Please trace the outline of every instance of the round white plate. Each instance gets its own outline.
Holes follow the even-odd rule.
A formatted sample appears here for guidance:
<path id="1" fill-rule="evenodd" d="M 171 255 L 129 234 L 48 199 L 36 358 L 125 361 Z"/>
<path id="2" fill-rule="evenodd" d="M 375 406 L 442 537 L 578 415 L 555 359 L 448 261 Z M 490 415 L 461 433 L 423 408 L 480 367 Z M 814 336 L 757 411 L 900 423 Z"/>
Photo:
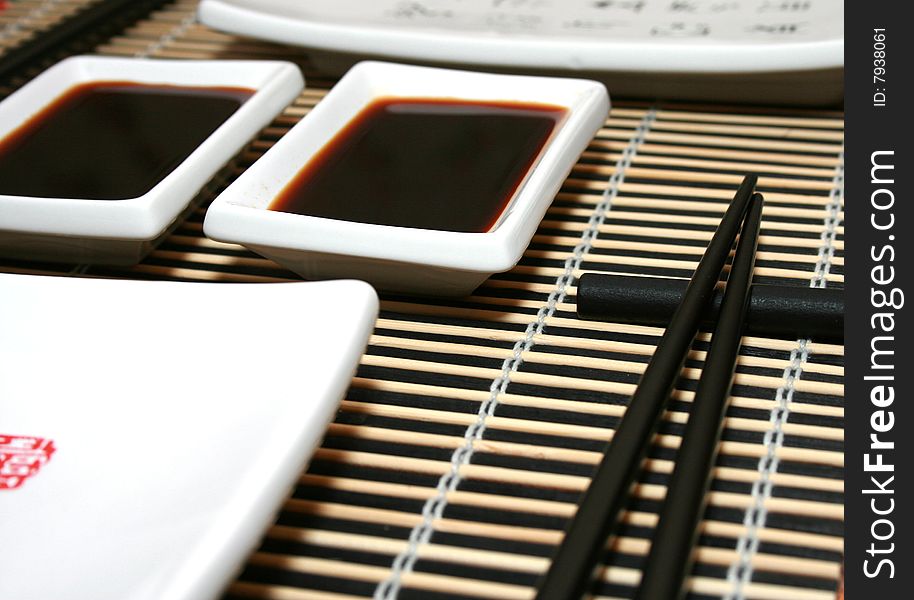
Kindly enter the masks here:
<path id="1" fill-rule="evenodd" d="M 493 66 L 593 71 L 668 73 L 748 73 L 833 69 L 843 66 L 843 3 L 838 0 L 382 0 L 370 2 L 358 0 L 202 0 L 198 14 L 203 23 L 217 29 L 310 48 L 399 59 Z"/>

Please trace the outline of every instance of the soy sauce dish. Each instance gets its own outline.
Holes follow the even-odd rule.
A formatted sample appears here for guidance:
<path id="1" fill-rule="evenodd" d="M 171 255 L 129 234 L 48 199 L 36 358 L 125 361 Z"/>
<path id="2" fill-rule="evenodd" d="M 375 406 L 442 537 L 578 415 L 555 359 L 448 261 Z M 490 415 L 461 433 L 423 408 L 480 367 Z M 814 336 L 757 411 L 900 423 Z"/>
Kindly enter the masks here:
<path id="1" fill-rule="evenodd" d="M 36 260 L 132 264 L 142 259 L 192 202 L 203 186 L 263 127 L 291 102 L 303 88 L 302 74 L 294 64 L 276 61 L 183 61 L 82 56 L 59 62 L 0 103 L 0 255 Z"/>
<path id="2" fill-rule="evenodd" d="M 230 186 L 210 205 L 204 224 L 204 234 L 216 240 L 240 243 L 310 279 L 359 278 L 386 290 L 439 295 L 467 295 L 493 273 L 509 270 L 517 263 L 567 174 L 608 115 L 609 99 L 604 85 L 586 80 L 491 74 L 365 61 L 352 68 L 318 105 Z"/>

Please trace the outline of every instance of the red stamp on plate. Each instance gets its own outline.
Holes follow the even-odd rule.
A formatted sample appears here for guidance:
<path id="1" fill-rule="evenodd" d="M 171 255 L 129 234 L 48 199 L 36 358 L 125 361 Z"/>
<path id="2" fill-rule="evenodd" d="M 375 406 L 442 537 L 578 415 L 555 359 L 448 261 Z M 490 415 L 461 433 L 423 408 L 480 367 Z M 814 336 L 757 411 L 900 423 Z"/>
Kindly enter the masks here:
<path id="1" fill-rule="evenodd" d="M 48 462 L 55 449 L 54 445 L 52 440 L 37 437 L 0 434 L 0 490 L 11 490 L 20 487 L 26 479 L 36 474 L 42 466 Z"/>

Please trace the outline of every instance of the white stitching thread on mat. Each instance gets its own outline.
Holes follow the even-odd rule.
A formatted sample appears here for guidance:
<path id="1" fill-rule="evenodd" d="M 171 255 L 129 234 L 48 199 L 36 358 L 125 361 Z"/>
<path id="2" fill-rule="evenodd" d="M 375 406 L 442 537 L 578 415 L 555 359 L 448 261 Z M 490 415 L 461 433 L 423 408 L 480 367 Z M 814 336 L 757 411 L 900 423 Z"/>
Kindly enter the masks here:
<path id="1" fill-rule="evenodd" d="M 41 18 L 63 0 L 46 0 L 37 7 L 32 10 L 24 16 L 8 24 L 2 29 L 0 29 L 0 42 L 5 41 L 22 31 L 28 25 L 32 22 Z"/>
<path id="2" fill-rule="evenodd" d="M 835 173 L 827 207 L 828 215 L 825 220 L 825 229 L 821 235 L 822 243 L 819 249 L 819 253 L 814 275 L 809 286 L 824 288 L 831 265 L 831 260 L 835 252 L 834 243 L 836 236 L 836 230 L 842 219 L 840 214 L 844 205 L 844 153 L 839 154 L 839 162 L 835 169 Z"/>
<path id="3" fill-rule="evenodd" d="M 760 546 L 759 530 L 765 527 L 767 516 L 766 503 L 773 491 L 772 476 L 778 469 L 777 451 L 783 444 L 784 437 L 783 428 L 790 415 L 790 406 L 797 382 L 802 376 L 803 367 L 809 356 L 809 339 L 800 339 L 790 356 L 790 364 L 784 371 L 784 382 L 778 389 L 776 395 L 777 406 L 770 413 L 770 426 L 763 439 L 767 451 L 758 464 L 759 477 L 752 485 L 752 501 L 745 514 L 743 522 L 745 530 L 737 542 L 737 560 L 728 568 L 727 579 L 730 589 L 724 598 L 728 600 L 745 600 L 745 588 L 751 581 L 753 570 L 752 561 Z M 827 208 L 828 214 L 824 221 L 825 228 L 821 236 L 822 240 L 814 273 L 810 281 L 810 287 L 825 288 L 834 252 L 834 243 L 844 204 L 844 152 L 839 155 Z"/>
<path id="4" fill-rule="evenodd" d="M 791 351 L 789 366 L 784 370 L 784 382 L 778 389 L 776 395 L 777 406 L 770 413 L 771 427 L 767 430 L 763 439 L 767 451 L 758 464 L 759 477 L 752 485 L 752 501 L 744 516 L 745 531 L 738 541 L 737 546 L 738 559 L 728 569 L 727 580 L 731 588 L 725 598 L 729 600 L 745 600 L 743 587 L 750 582 L 752 574 L 752 559 L 757 552 L 760 541 L 758 533 L 765 525 L 767 517 L 766 501 L 771 497 L 773 486 L 770 478 L 777 471 L 778 463 L 777 450 L 782 446 L 784 437 L 783 428 L 788 419 L 796 382 L 801 378 L 804 365 L 809 355 L 808 349 L 809 339 L 798 340 L 798 347 Z"/>
<path id="5" fill-rule="evenodd" d="M 558 304 L 564 300 L 567 287 L 573 283 L 575 271 L 579 268 L 610 208 L 628 168 L 656 118 L 656 110 L 652 108 L 643 118 L 614 168 L 614 172 L 602 197 L 590 217 L 587 228 L 583 233 L 571 256 L 566 259 L 563 274 L 558 277 L 545 305 L 538 310 L 536 320 L 527 326 L 524 337 L 514 345 L 512 356 L 503 362 L 500 375 L 491 383 L 489 398 L 480 405 L 476 420 L 465 432 L 463 444 L 452 453 L 449 471 L 440 478 L 434 495 L 423 506 L 421 523 L 414 527 L 410 534 L 407 547 L 394 559 L 389 577 L 378 585 L 374 594 L 375 600 L 392 600 L 398 596 L 403 575 L 412 571 L 418 558 L 419 547 L 429 542 L 434 531 L 434 522 L 442 517 L 448 502 L 447 495 L 456 489 L 462 479 L 461 468 L 470 462 L 476 441 L 482 438 L 485 431 L 487 418 L 493 415 L 499 403 L 499 396 L 505 392 L 511 376 L 523 363 L 523 354 L 535 345 L 534 338 L 543 331 L 546 321 L 555 311 Z"/>
<path id="6" fill-rule="evenodd" d="M 183 36 L 188 30 L 192 26 L 197 23 L 196 13 L 194 12 L 183 19 L 175 26 L 166 32 L 157 40 L 151 43 L 143 50 L 136 53 L 133 58 L 148 58 L 166 46 L 177 38 Z"/>

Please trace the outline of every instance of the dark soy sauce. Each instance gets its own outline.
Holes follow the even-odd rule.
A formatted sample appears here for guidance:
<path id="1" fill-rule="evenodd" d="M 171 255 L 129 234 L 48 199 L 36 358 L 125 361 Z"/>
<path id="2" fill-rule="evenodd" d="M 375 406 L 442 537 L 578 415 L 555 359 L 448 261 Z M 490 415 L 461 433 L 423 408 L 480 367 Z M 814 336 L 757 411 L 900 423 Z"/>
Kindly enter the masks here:
<path id="1" fill-rule="evenodd" d="M 366 107 L 302 168 L 269 207 L 273 210 L 363 223 L 460 232 L 485 232 L 492 229 L 566 111 L 561 106 L 508 102 L 482 102 L 446 99 L 380 98 Z"/>
<path id="2" fill-rule="evenodd" d="M 253 94 L 253 90 L 242 88 L 200 87 L 138 84 L 129 82 L 105 81 L 87 83 L 72 87 L 24 124 L 0 141 L 0 194 L 41 197 L 114 200 L 138 197 L 149 191 L 185 159 Z"/>

